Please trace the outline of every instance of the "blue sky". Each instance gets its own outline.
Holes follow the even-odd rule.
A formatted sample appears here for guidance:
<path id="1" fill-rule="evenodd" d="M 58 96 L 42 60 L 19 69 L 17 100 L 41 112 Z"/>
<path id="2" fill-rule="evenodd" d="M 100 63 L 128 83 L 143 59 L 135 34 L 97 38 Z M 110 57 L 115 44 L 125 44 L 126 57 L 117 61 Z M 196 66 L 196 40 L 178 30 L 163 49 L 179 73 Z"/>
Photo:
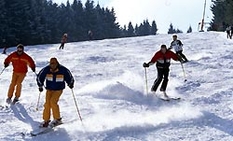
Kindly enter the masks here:
<path id="1" fill-rule="evenodd" d="M 172 23 L 174 27 L 186 32 L 189 26 L 191 25 L 193 32 L 198 31 L 198 24 L 201 20 L 203 16 L 203 13 L 205 0 L 94 0 L 95 4 L 99 3 L 102 7 L 106 7 L 110 8 L 114 7 L 116 14 L 117 18 L 117 22 L 122 26 L 127 25 L 131 21 L 133 25 L 142 23 L 144 19 L 148 19 L 150 23 L 155 19 L 158 29 L 158 33 L 167 33 L 170 23 Z M 206 0 L 205 22 L 211 21 L 212 17 L 212 13 L 210 10 L 211 0 Z M 59 4 L 61 3 L 66 3 L 68 0 L 52 0 Z M 69 0 L 70 4 L 74 0 Z M 82 0 L 83 4 L 87 0 Z"/>

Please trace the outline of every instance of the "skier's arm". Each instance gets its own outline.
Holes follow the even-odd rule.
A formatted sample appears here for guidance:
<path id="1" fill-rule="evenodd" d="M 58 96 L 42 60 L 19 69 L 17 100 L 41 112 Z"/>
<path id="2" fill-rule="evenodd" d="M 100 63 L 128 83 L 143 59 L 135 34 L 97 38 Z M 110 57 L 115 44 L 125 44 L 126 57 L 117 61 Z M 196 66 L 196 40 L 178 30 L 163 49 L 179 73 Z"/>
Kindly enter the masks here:
<path id="1" fill-rule="evenodd" d="M 178 42 L 179 46 L 183 46 L 183 44 L 179 39 Z"/>
<path id="2" fill-rule="evenodd" d="M 46 75 L 47 67 L 44 68 L 38 73 L 36 81 L 37 81 L 38 88 L 39 87 L 43 87 L 44 85 L 44 83 Z"/>

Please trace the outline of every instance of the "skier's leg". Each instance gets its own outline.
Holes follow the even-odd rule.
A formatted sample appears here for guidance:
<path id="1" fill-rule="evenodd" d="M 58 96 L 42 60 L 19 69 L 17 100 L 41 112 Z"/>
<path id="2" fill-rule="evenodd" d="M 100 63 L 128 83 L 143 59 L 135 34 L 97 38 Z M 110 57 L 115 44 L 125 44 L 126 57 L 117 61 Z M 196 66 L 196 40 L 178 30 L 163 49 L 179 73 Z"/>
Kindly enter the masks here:
<path id="1" fill-rule="evenodd" d="M 155 80 L 153 85 L 151 89 L 151 91 L 156 92 L 157 89 L 162 80 L 163 76 L 163 74 L 162 69 L 158 68 L 157 68 L 157 76 L 156 80 Z"/>
<path id="2" fill-rule="evenodd" d="M 184 62 L 185 61 L 182 56 L 181 57 L 180 51 L 178 51 L 176 52 L 178 59 L 179 57 L 180 62 Z"/>
<path id="3" fill-rule="evenodd" d="M 53 91 L 53 94 L 50 101 L 51 109 L 52 107 L 53 118 L 57 120 L 61 118 L 60 115 L 60 111 L 58 103 L 60 97 L 62 93 L 62 90 L 56 90 L 58 91 Z"/>
<path id="4" fill-rule="evenodd" d="M 46 97 L 44 107 L 43 113 L 43 117 L 44 121 L 49 121 L 50 120 L 51 108 L 50 102 L 51 100 L 52 94 L 53 94 L 51 90 L 47 90 L 46 93 Z"/>
<path id="5" fill-rule="evenodd" d="M 160 91 L 164 91 L 165 93 L 167 86 L 168 82 L 169 78 L 168 80 L 169 72 L 169 68 L 165 68 L 167 69 L 163 69 L 163 78 L 164 76 L 163 80 L 160 90 Z"/>
<path id="6" fill-rule="evenodd" d="M 8 98 L 10 98 L 11 99 L 13 95 L 13 93 L 15 89 L 17 79 L 17 75 L 13 72 L 11 81 L 8 91 Z"/>
<path id="7" fill-rule="evenodd" d="M 15 98 L 18 99 L 21 95 L 22 83 L 26 75 L 25 73 L 18 73 L 20 74 L 16 74 L 18 75 L 16 83 L 16 87 Z"/>
<path id="8" fill-rule="evenodd" d="M 179 51 L 179 55 L 181 56 L 183 60 L 187 62 L 188 60 L 184 54 L 181 52 L 183 51 Z"/>

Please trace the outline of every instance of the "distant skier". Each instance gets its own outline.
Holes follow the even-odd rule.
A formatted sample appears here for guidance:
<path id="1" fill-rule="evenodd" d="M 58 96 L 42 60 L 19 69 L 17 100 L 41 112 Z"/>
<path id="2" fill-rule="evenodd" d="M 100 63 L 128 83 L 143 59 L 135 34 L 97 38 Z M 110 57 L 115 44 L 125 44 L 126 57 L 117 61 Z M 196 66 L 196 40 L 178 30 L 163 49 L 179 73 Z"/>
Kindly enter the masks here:
<path id="1" fill-rule="evenodd" d="M 93 38 L 93 33 L 90 29 L 88 32 L 88 36 L 89 40 L 92 40 Z"/>
<path id="2" fill-rule="evenodd" d="M 59 49 L 64 49 L 64 46 L 67 41 L 68 35 L 66 32 L 62 37 L 61 41 L 61 45 L 60 45 Z"/>
<path id="3" fill-rule="evenodd" d="M 188 60 L 184 54 L 182 53 L 183 51 L 183 45 L 181 41 L 177 39 L 177 35 L 174 35 L 172 36 L 173 40 L 170 45 L 170 48 L 168 48 L 169 50 L 173 48 L 174 48 L 174 49 L 176 53 L 180 59 L 181 60 L 182 59 L 181 63 L 182 62 L 183 63 L 188 62 Z"/>
<path id="4" fill-rule="evenodd" d="M 227 39 L 230 38 L 231 40 L 231 26 L 227 26 L 226 31 L 227 35 Z"/>
<path id="5" fill-rule="evenodd" d="M 162 82 L 162 84 L 160 88 L 160 90 L 164 95 L 165 98 L 169 98 L 168 97 L 166 93 L 166 90 L 168 82 L 169 71 L 170 63 L 171 59 L 178 61 L 178 56 L 173 52 L 167 49 L 166 45 L 161 45 L 161 49 L 155 53 L 155 54 L 151 60 L 150 62 L 146 63 L 143 64 L 143 67 L 148 67 L 153 64 L 156 63 L 157 73 L 157 77 L 151 89 L 152 92 L 156 92 L 157 89 L 161 82 Z M 163 79 L 163 83 L 162 81 Z"/>
<path id="6" fill-rule="evenodd" d="M 233 32 L 233 25 L 231 25 L 231 33 L 230 37 L 232 40 Z"/>
<path id="7" fill-rule="evenodd" d="M 8 90 L 8 97 L 6 100 L 6 102 L 10 104 L 12 102 L 11 98 L 13 97 L 13 93 L 16 88 L 15 94 L 15 97 L 13 101 L 13 104 L 16 103 L 21 95 L 22 83 L 25 77 L 28 70 L 27 66 L 28 66 L 33 70 L 31 71 L 35 72 L 35 66 L 36 68 L 34 61 L 29 55 L 24 52 L 24 46 L 21 44 L 20 43 L 17 47 L 17 51 L 16 51 L 12 53 L 5 59 L 4 64 L 5 68 L 9 66 L 10 63 L 12 63 L 13 69 L 12 79 Z"/>
<path id="8" fill-rule="evenodd" d="M 39 91 L 42 92 L 43 90 L 43 86 L 46 86 L 46 96 L 43 113 L 43 117 L 44 121 L 41 123 L 40 127 L 47 127 L 50 125 L 49 124 L 54 126 L 58 125 L 62 123 L 60 113 L 58 102 L 61 95 L 65 86 L 65 81 L 71 89 L 74 87 L 74 79 L 70 71 L 65 67 L 59 64 L 58 60 L 55 58 L 51 58 L 50 60 L 50 64 L 42 69 L 38 74 L 37 77 L 37 83 L 39 87 Z M 50 123 L 50 119 L 51 109 L 53 116 L 54 120 Z M 46 85 L 44 85 L 44 81 L 46 81 Z"/>
<path id="9" fill-rule="evenodd" d="M 4 46 L 2 54 L 6 54 L 7 47 L 6 46 L 6 39 L 2 39 L 3 46 Z"/>
<path id="10" fill-rule="evenodd" d="M 3 50 L 2 54 L 6 54 L 7 47 L 4 47 Z"/>

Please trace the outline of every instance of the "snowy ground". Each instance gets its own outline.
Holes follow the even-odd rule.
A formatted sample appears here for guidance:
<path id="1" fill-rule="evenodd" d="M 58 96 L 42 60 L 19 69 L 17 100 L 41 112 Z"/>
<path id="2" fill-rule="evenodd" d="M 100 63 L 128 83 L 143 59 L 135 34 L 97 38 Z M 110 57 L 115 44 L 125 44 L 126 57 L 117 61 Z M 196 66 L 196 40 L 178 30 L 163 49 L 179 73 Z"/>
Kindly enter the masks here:
<path id="1" fill-rule="evenodd" d="M 71 70 L 76 80 L 74 92 L 83 121 L 79 120 L 71 90 L 67 87 L 64 92 L 59 103 L 64 124 L 56 128 L 54 132 L 34 137 L 30 137 L 27 133 L 36 128 L 42 120 L 42 114 L 44 99 L 44 92 L 41 93 L 39 108 L 36 112 L 36 107 L 39 94 L 35 81 L 36 76 L 33 72 L 29 71 L 23 83 L 22 95 L 20 99 L 20 103 L 8 109 L 0 110 L 0 141 L 42 141 L 46 140 L 53 141 L 163 141 L 208 141 L 213 140 L 220 141 L 228 141 L 233 140 L 233 97 L 232 93 L 233 75 L 233 65 L 232 61 L 233 57 L 233 40 L 228 40 L 225 33 L 209 32 L 203 33 L 178 34 L 178 38 L 184 43 L 184 53 L 191 61 L 184 65 L 187 81 L 184 83 L 184 76 L 181 65 L 177 62 L 172 62 L 170 73 L 170 77 L 167 91 L 169 96 L 179 96 L 183 100 L 167 102 L 159 100 L 151 94 L 146 95 L 143 62 L 148 62 L 154 54 L 160 47 L 161 44 L 169 45 L 171 41 L 171 35 L 161 35 L 142 37 L 117 39 L 71 43 L 66 44 L 64 50 L 58 50 L 59 44 L 31 46 L 25 47 L 25 51 L 35 59 L 37 66 L 37 73 L 43 67 L 48 64 L 50 57 L 57 57 L 60 63 L 64 65 Z M 1 105 L 3 105 L 6 98 L 8 87 L 11 79 L 12 69 L 10 65 L 0 76 Z M 156 68 L 152 66 L 147 70 L 149 90 L 156 76 Z M 2 64 L 6 56 L 2 54 L 0 60 Z M 8 52 L 16 50 L 15 48 L 7 50 Z M 21 135 L 26 132 L 26 136 Z"/>

